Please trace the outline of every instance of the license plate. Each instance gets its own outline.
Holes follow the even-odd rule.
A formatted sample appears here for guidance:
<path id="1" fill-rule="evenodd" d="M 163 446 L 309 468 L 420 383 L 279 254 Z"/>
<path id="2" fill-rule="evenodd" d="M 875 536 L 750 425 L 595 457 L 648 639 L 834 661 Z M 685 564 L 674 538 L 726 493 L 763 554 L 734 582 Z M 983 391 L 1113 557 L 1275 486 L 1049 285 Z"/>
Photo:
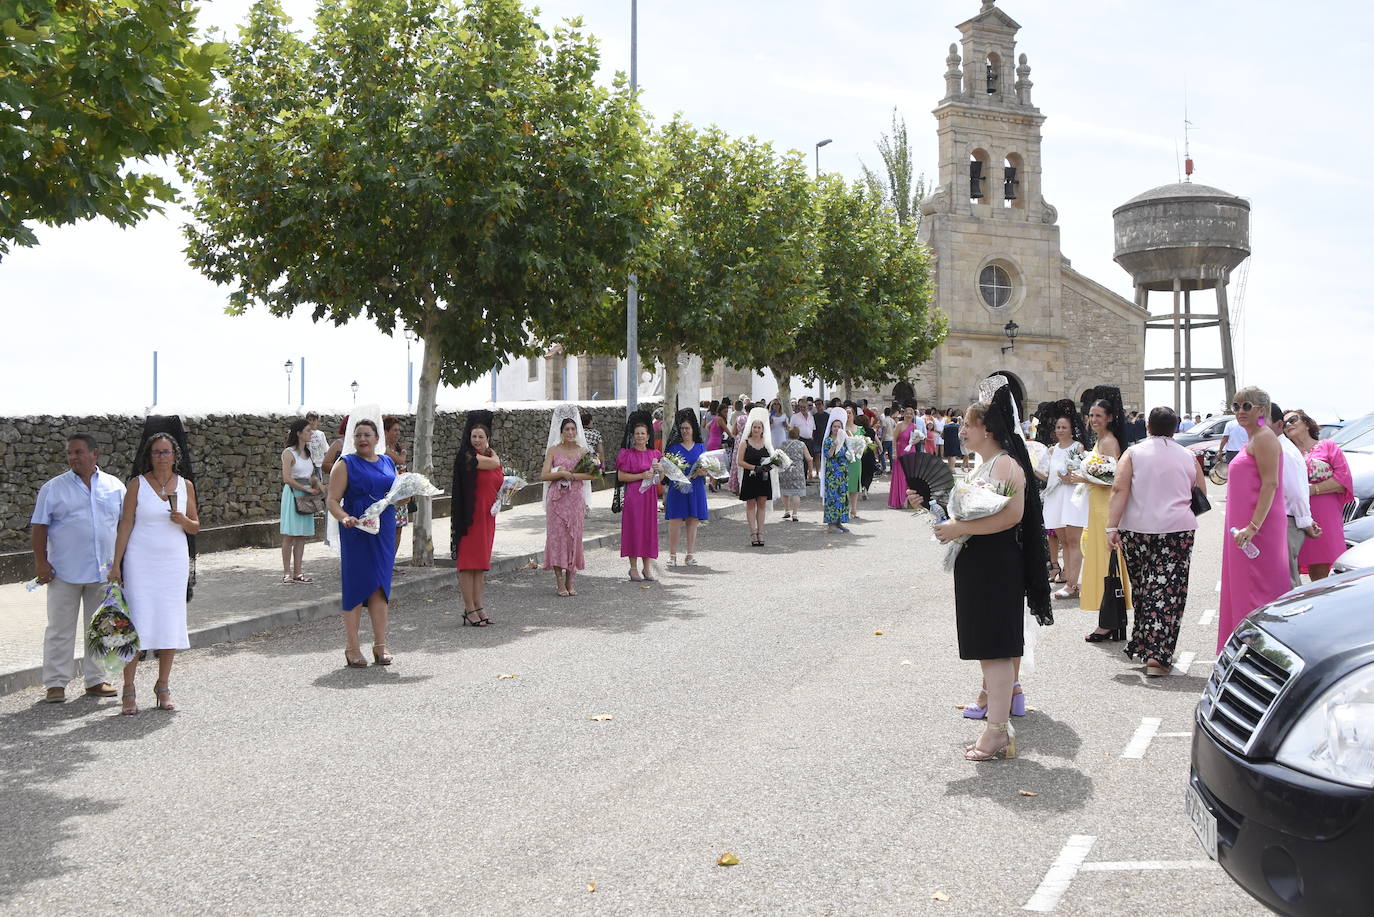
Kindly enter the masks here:
<path id="1" fill-rule="evenodd" d="M 1190 786 L 1186 790 L 1185 805 L 1187 816 L 1196 835 L 1211 860 L 1217 860 L 1217 821 L 1215 816 L 1210 812 L 1201 795 L 1194 787 Z"/>

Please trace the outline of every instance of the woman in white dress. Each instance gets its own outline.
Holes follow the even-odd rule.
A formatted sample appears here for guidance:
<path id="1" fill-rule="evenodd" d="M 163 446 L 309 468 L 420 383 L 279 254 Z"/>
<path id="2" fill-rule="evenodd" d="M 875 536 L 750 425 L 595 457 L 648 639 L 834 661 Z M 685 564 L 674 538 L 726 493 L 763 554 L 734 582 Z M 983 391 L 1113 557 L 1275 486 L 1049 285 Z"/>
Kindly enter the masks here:
<path id="1" fill-rule="evenodd" d="M 154 651 L 159 659 L 159 674 L 154 690 L 157 709 L 174 710 L 168 682 L 176 649 L 189 648 L 186 603 L 189 557 L 186 535 L 199 532 L 194 486 L 176 473 L 180 455 L 176 442 L 168 434 L 153 434 L 142 446 L 137 466 L 140 473 L 128 482 L 109 580 L 122 583 L 131 619 L 143 650 Z M 121 714 L 136 715 L 135 678 L 137 657 L 124 667 Z"/>
<path id="2" fill-rule="evenodd" d="M 1074 500 L 1075 486 L 1067 481 L 1070 457 L 1075 448 L 1081 451 L 1083 446 L 1074 438 L 1073 425 L 1069 417 L 1060 415 L 1054 422 L 1054 444 L 1048 455 L 1046 488 L 1043 495 L 1045 529 L 1055 531 L 1064 554 L 1063 578 L 1064 586 L 1054 594 L 1055 598 L 1064 599 L 1078 596 L 1082 556 L 1080 545 L 1081 534 L 1088 521 L 1087 499 Z"/>

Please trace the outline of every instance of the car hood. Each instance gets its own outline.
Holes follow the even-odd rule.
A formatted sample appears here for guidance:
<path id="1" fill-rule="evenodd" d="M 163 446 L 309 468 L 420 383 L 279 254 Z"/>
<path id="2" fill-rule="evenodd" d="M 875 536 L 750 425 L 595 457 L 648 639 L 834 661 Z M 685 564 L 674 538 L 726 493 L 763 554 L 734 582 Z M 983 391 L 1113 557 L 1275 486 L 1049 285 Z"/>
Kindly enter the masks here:
<path id="1" fill-rule="evenodd" d="M 1333 576 L 1298 588 L 1252 613 L 1248 619 L 1306 660 L 1315 661 L 1354 651 L 1374 649 L 1374 567 Z"/>
<path id="2" fill-rule="evenodd" d="M 1337 558 L 1333 566 L 1333 571 L 1342 572 L 1374 568 L 1374 541 L 1366 540 L 1351 547 Z"/>
<path id="3" fill-rule="evenodd" d="M 1344 536 L 1347 543 L 1353 545 L 1374 539 L 1374 516 L 1367 515 L 1344 525 Z"/>
<path id="4" fill-rule="evenodd" d="M 1351 472 L 1356 496 L 1360 499 L 1364 499 L 1374 496 L 1374 453 L 1359 451 L 1345 451 L 1345 456 Z"/>

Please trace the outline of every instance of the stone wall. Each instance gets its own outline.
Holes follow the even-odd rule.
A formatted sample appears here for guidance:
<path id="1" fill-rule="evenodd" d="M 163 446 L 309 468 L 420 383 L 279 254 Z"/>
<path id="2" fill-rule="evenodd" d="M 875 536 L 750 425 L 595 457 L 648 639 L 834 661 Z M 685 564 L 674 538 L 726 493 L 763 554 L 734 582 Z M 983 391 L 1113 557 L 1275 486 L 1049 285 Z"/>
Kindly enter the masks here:
<path id="1" fill-rule="evenodd" d="M 206 527 L 272 519 L 278 516 L 281 490 L 279 458 L 292 415 L 213 414 L 183 418 L 195 466 L 200 517 Z M 130 475 L 144 418 L 118 415 L 87 416 L 34 416 L 0 419 L 0 552 L 26 549 L 29 543 L 28 526 L 38 488 L 48 479 L 65 471 L 65 437 L 78 431 L 93 434 L 101 450 L 100 468 L 126 479 Z M 510 473 L 518 473 L 533 482 L 539 476 L 546 447 L 550 411 L 549 407 L 498 409 L 493 423 L 492 444 Z M 453 462 L 465 420 L 464 412 L 440 412 L 436 419 L 434 483 L 446 491 L 450 489 Z M 608 465 L 612 464 L 623 434 L 624 406 L 583 405 L 594 417 L 593 426 L 603 434 Z M 403 427 L 402 438 L 408 444 L 413 441 L 414 415 L 400 415 Z M 334 438 L 340 417 L 326 415 L 319 426 Z"/>
<path id="2" fill-rule="evenodd" d="M 1129 410 L 1147 410 L 1144 400 L 1144 336 L 1143 321 L 1124 321 L 1103 307 L 1091 301 L 1070 285 L 1064 284 L 1061 302 L 1065 329 L 1071 329 L 1070 342 L 1063 352 L 1065 390 L 1062 396 L 1078 400 L 1084 390 L 1099 384 L 1114 384 L 1121 388 L 1124 409 Z"/>

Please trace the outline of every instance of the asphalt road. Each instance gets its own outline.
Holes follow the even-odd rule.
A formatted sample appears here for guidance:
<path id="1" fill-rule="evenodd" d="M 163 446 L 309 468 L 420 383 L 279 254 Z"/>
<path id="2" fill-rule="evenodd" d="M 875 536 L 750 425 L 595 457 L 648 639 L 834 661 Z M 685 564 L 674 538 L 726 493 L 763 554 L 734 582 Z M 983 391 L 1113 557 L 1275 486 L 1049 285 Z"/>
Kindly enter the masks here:
<path id="1" fill-rule="evenodd" d="M 323 621 L 183 655 L 174 676 L 178 712 L 116 717 L 117 701 L 35 704 L 33 693 L 0 698 L 0 912 L 19 914 L 923 914 L 1019 914 L 1034 899 L 1061 915 L 1162 914 L 1225 917 L 1263 912 L 1204 856 L 1182 814 L 1192 708 L 1214 657 L 1216 603 L 1221 511 L 1206 516 L 1180 650 L 1196 654 L 1188 673 L 1148 682 L 1115 644 L 1083 644 L 1096 616 L 1064 606 L 1054 627 L 1039 630 L 1038 667 L 1023 677 L 1032 710 L 1017 725 L 1020 758 L 974 766 L 960 756 L 979 728 L 955 709 L 977 691 L 977 665 L 956 659 L 951 584 L 924 519 L 885 509 L 877 493 L 851 536 L 829 536 L 815 523 L 769 525 L 766 548 L 750 548 L 742 518 L 703 528 L 699 568 L 670 570 L 649 589 L 627 582 L 615 549 L 592 551 L 576 598 L 556 598 L 550 573 L 524 571 L 493 578 L 487 589 L 491 629 L 461 628 L 456 585 L 395 608 L 390 669 L 344 670 L 339 623 Z M 1084 864 L 1056 899 L 1047 873 L 1066 847 L 1089 845 Z M 1161 720 L 1141 758 L 1122 757 L 1147 716 Z M 152 705 L 151 668 L 140 680 L 143 703 Z M 715 865 L 729 851 L 740 865 Z"/>

